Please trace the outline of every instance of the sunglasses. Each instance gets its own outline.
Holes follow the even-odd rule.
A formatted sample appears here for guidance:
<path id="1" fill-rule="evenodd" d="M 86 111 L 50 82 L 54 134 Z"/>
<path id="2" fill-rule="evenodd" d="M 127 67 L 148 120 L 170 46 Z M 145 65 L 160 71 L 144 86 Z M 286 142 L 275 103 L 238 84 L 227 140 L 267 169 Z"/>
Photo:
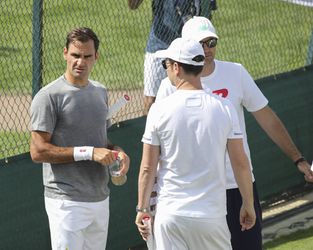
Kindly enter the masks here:
<path id="1" fill-rule="evenodd" d="M 204 43 L 208 48 L 212 48 L 216 47 L 217 43 L 217 39 L 215 38 L 211 38 L 213 39 L 210 39 L 206 41 L 201 41 L 200 43 L 204 48 Z"/>
<path id="2" fill-rule="evenodd" d="M 161 62 L 164 69 L 166 70 L 167 69 L 166 58 L 165 60 L 161 60 L 163 61 Z"/>

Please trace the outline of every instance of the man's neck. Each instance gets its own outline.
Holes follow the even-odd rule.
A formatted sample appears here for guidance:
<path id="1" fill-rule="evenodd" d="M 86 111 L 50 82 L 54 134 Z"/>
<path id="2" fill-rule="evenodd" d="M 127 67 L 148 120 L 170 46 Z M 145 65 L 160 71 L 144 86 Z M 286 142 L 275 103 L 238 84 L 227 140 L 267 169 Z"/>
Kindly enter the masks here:
<path id="1" fill-rule="evenodd" d="M 209 63 L 205 63 L 204 67 L 201 73 L 201 77 L 205 77 L 210 75 L 214 72 L 215 68 L 215 62 L 213 59 L 213 61 Z"/>
<path id="2" fill-rule="evenodd" d="M 87 80 L 82 80 L 73 78 L 71 75 L 67 74 L 67 72 L 65 72 L 64 76 L 67 81 L 71 84 L 79 87 L 83 87 L 87 86 L 89 82 L 87 78 Z"/>
<path id="3" fill-rule="evenodd" d="M 201 83 L 199 78 L 196 80 L 190 81 L 182 79 L 177 83 L 179 84 L 176 84 L 176 89 L 179 90 L 197 90 L 202 89 Z"/>

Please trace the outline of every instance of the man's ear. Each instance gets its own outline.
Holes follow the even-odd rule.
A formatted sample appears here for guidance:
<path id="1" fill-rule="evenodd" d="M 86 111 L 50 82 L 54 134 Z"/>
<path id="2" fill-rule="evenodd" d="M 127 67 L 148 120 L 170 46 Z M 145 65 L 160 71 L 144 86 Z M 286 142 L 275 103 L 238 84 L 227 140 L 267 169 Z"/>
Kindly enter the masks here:
<path id="1" fill-rule="evenodd" d="M 98 59 L 100 55 L 98 51 L 97 51 L 95 55 L 95 59 L 97 60 Z"/>
<path id="2" fill-rule="evenodd" d="M 64 47 L 63 50 L 63 56 L 66 61 L 68 51 L 66 47 Z"/>
<path id="3" fill-rule="evenodd" d="M 175 73 L 175 75 L 178 75 L 179 74 L 181 69 L 180 68 L 177 62 L 174 62 L 172 66 L 173 66 L 173 69 Z"/>

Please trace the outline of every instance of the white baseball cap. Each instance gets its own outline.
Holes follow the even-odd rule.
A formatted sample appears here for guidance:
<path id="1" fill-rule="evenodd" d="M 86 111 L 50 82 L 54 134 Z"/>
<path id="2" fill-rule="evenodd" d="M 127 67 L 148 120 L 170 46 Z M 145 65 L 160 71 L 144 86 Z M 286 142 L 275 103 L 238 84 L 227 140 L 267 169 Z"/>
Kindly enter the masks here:
<path id="1" fill-rule="evenodd" d="M 196 66 L 203 66 L 204 64 L 204 51 L 202 45 L 197 41 L 192 39 L 180 38 L 176 38 L 170 45 L 166 50 L 160 50 L 156 52 L 156 57 L 161 58 L 168 58 L 174 60 L 174 61 Z"/>
<path id="2" fill-rule="evenodd" d="M 194 16 L 194 17 L 188 20 L 184 25 L 182 29 L 182 37 L 187 38 L 192 38 L 198 41 L 199 42 L 204 39 L 210 37 L 218 38 L 216 31 L 210 20 L 204 17 L 200 16 Z"/>

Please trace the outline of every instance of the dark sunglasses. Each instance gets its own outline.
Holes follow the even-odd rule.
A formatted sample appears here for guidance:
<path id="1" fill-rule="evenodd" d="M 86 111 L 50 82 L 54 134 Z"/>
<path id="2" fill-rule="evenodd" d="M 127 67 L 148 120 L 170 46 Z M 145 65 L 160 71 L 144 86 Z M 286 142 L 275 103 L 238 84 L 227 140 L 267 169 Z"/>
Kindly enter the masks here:
<path id="1" fill-rule="evenodd" d="M 166 70 L 167 69 L 166 58 L 165 60 L 161 60 L 163 61 L 161 62 L 164 69 Z"/>
<path id="2" fill-rule="evenodd" d="M 204 43 L 208 48 L 212 48 L 216 47 L 217 43 L 217 39 L 215 38 L 211 38 L 213 39 L 210 39 L 206 41 L 201 41 L 200 43 L 204 48 Z"/>

